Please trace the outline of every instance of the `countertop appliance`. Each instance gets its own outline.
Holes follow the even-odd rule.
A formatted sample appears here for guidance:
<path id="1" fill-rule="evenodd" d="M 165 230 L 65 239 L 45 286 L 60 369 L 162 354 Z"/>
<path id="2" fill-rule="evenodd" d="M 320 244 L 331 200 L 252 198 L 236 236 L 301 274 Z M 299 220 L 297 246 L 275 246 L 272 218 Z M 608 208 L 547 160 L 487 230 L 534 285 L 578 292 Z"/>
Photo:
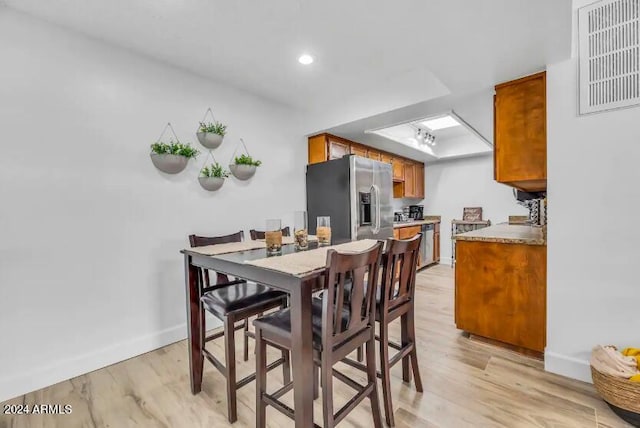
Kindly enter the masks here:
<path id="1" fill-rule="evenodd" d="M 424 212 L 424 206 L 422 205 L 410 205 L 409 208 L 409 218 L 411 219 L 418 220 L 422 220 L 424 217 L 423 210 Z"/>
<path id="2" fill-rule="evenodd" d="M 308 165 L 306 176 L 307 209 L 309 221 L 309 233 L 316 234 L 316 217 L 321 216 L 330 216 L 332 236 L 332 243 L 335 244 L 364 238 L 385 239 L 393 236 L 393 225 L 394 215 L 392 205 L 392 165 L 357 156 L 351 155 L 339 159 Z"/>
<path id="3" fill-rule="evenodd" d="M 422 236 L 423 234 L 421 245 L 421 261 L 421 266 L 425 266 L 433 263 L 434 259 L 434 224 L 424 224 L 421 228 Z"/>

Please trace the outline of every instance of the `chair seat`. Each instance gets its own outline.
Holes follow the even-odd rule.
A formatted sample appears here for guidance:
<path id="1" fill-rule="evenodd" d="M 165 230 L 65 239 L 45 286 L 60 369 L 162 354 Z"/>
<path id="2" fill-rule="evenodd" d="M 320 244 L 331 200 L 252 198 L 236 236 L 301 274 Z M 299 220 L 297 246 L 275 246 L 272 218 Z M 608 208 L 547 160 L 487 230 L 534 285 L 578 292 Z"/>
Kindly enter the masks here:
<path id="1" fill-rule="evenodd" d="M 205 308 L 212 313 L 219 316 L 224 317 L 231 312 L 242 310 L 249 310 L 254 306 L 256 310 L 266 307 L 274 307 L 280 304 L 282 300 L 287 294 L 264 285 L 251 282 L 245 282 L 224 287 L 211 291 L 203 295 L 201 300 Z"/>
<path id="2" fill-rule="evenodd" d="M 257 328 L 280 331 L 280 335 L 287 335 L 291 333 L 291 322 L 290 309 L 287 308 L 264 316 L 259 318 L 254 321 L 254 326 Z M 322 312 L 323 300 L 320 298 L 312 298 L 312 321 L 313 347 L 321 351 L 322 347 Z M 345 308 L 342 312 L 341 321 L 342 328 L 346 329 L 350 317 L 349 310 Z"/>

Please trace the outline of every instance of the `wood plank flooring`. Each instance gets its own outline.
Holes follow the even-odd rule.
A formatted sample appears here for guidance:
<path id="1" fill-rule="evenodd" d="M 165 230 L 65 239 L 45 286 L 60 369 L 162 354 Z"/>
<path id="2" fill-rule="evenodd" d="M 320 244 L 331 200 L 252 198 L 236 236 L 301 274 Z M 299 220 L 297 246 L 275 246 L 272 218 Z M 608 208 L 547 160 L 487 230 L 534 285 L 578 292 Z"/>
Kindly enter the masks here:
<path id="1" fill-rule="evenodd" d="M 425 391 L 421 394 L 401 381 L 401 365 L 394 366 L 392 383 L 396 423 L 400 427 L 454 428 L 463 427 L 629 427 L 615 416 L 598 396 L 591 385 L 544 372 L 542 362 L 465 338 L 455 327 L 453 320 L 453 270 L 447 266 L 435 266 L 419 273 L 416 296 L 418 349 L 420 366 Z M 227 427 L 225 386 L 222 376 L 206 361 L 202 393 L 195 396 L 190 394 L 186 342 L 182 341 L 166 347 L 14 399 L 2 404 L 36 403 L 71 404 L 74 411 L 68 415 L 0 416 L 0 428 L 19 427 Z M 237 428 L 254 426 L 255 387 L 253 383 L 239 391 Z M 349 427 L 371 427 L 370 408 L 366 399 L 340 426 Z M 291 420 L 269 408 L 267 415 L 268 427 L 293 427 Z M 347 401 L 352 390 L 336 380 L 334 386 L 336 409 Z M 276 390 L 282 383 L 281 371 L 275 370 L 268 375 L 269 390 Z M 251 357 L 248 363 L 238 361 L 240 377 L 254 370 L 254 361 Z M 364 374 L 343 365 L 339 370 L 364 383 Z M 318 399 L 315 405 L 315 423 L 322 424 L 321 403 Z M 211 345 L 213 352 L 223 359 L 222 348 Z M 393 335 L 399 338 L 399 329 L 394 325 Z M 286 398 L 292 406 L 291 392 Z"/>

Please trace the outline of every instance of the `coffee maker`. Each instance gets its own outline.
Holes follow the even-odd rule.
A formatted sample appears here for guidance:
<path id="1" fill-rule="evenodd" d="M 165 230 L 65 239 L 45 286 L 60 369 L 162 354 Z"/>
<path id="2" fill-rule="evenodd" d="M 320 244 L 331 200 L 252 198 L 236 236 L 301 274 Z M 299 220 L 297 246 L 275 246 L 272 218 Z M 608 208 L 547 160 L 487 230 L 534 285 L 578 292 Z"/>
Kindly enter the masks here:
<path id="1" fill-rule="evenodd" d="M 422 220 L 424 216 L 423 212 L 424 210 L 424 206 L 422 205 L 410 205 L 409 208 L 409 218 L 413 220 Z"/>

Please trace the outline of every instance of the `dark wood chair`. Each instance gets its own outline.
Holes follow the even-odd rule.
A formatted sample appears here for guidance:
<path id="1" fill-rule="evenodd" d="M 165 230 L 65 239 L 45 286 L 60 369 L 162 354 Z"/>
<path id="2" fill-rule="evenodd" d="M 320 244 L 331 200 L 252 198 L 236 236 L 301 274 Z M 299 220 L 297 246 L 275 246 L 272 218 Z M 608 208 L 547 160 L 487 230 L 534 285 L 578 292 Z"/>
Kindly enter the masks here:
<path id="1" fill-rule="evenodd" d="M 415 288 L 416 272 L 422 234 L 418 234 L 407 240 L 388 239 L 383 259 L 382 278 L 376 300 L 375 318 L 379 325 L 379 336 L 375 336 L 380 346 L 380 371 L 378 375 L 382 380 L 383 394 L 386 423 L 391 427 L 395 426 L 390 383 L 390 369 L 402 359 L 403 369 L 403 381 L 411 382 L 410 365 L 413 372 L 417 392 L 423 392 L 422 384 L 418 366 L 414 317 Z M 401 322 L 401 344 L 393 342 L 389 339 L 389 324 L 399 318 Z M 362 369 L 363 365 L 345 358 L 343 362 Z M 390 359 L 390 347 L 397 351 Z M 358 361 L 363 350 L 358 348 Z M 350 293 L 347 289 L 348 298 Z"/>
<path id="2" fill-rule="evenodd" d="M 226 377 L 227 391 L 228 419 L 231 424 L 237 420 L 237 403 L 236 394 L 237 390 L 255 379 L 255 373 L 240 380 L 236 379 L 235 339 L 235 331 L 244 328 L 244 359 L 248 361 L 248 338 L 255 335 L 248 331 L 248 319 L 273 309 L 284 309 L 287 305 L 287 294 L 262 285 L 237 279 L 230 280 L 226 274 L 216 272 L 216 284 L 212 284 L 208 269 L 198 269 L 198 281 L 200 286 L 201 304 L 201 319 L 203 335 L 202 346 L 202 354 Z M 189 236 L 190 246 L 194 247 L 242 241 L 245 234 L 241 231 L 235 234 L 217 237 Z M 206 343 L 224 336 L 225 362 L 226 366 L 221 363 L 214 355 L 205 348 Z M 206 337 L 205 309 L 223 322 L 224 330 Z M 282 357 L 268 366 L 268 371 L 282 364 L 285 382 L 290 382 L 289 353 L 283 350 Z"/>
<path id="3" fill-rule="evenodd" d="M 341 254 L 332 249 L 327 252 L 327 267 L 324 277 L 326 291 L 321 298 L 314 298 L 312 308 L 313 355 L 315 364 L 321 368 L 324 428 L 334 427 L 365 398 L 370 398 L 373 415 L 374 427 L 379 428 L 382 424 L 377 389 L 375 350 L 375 294 L 383 243 L 379 242 L 370 250 L 354 254 Z M 282 388 L 270 394 L 266 392 L 266 344 L 282 349 L 291 350 L 291 322 L 289 308 L 254 320 L 256 340 L 256 427 L 265 428 L 266 406 L 270 405 L 292 418 L 296 412 L 277 399 L 292 388 L 292 383 L 285 384 Z M 366 344 L 366 361 L 367 385 L 362 385 L 332 367 L 363 344 Z M 334 415 L 333 396 L 333 376 L 357 391 L 356 395 Z M 348 303 L 343 297 L 347 283 L 351 286 L 351 298 Z M 366 276 L 374 286 L 368 288 Z"/>
<path id="4" fill-rule="evenodd" d="M 265 232 L 263 231 L 259 231 L 252 229 L 250 231 L 250 236 L 252 240 L 263 239 L 265 239 Z M 281 229 L 283 237 L 284 236 L 290 236 L 290 230 L 288 226 Z"/>

